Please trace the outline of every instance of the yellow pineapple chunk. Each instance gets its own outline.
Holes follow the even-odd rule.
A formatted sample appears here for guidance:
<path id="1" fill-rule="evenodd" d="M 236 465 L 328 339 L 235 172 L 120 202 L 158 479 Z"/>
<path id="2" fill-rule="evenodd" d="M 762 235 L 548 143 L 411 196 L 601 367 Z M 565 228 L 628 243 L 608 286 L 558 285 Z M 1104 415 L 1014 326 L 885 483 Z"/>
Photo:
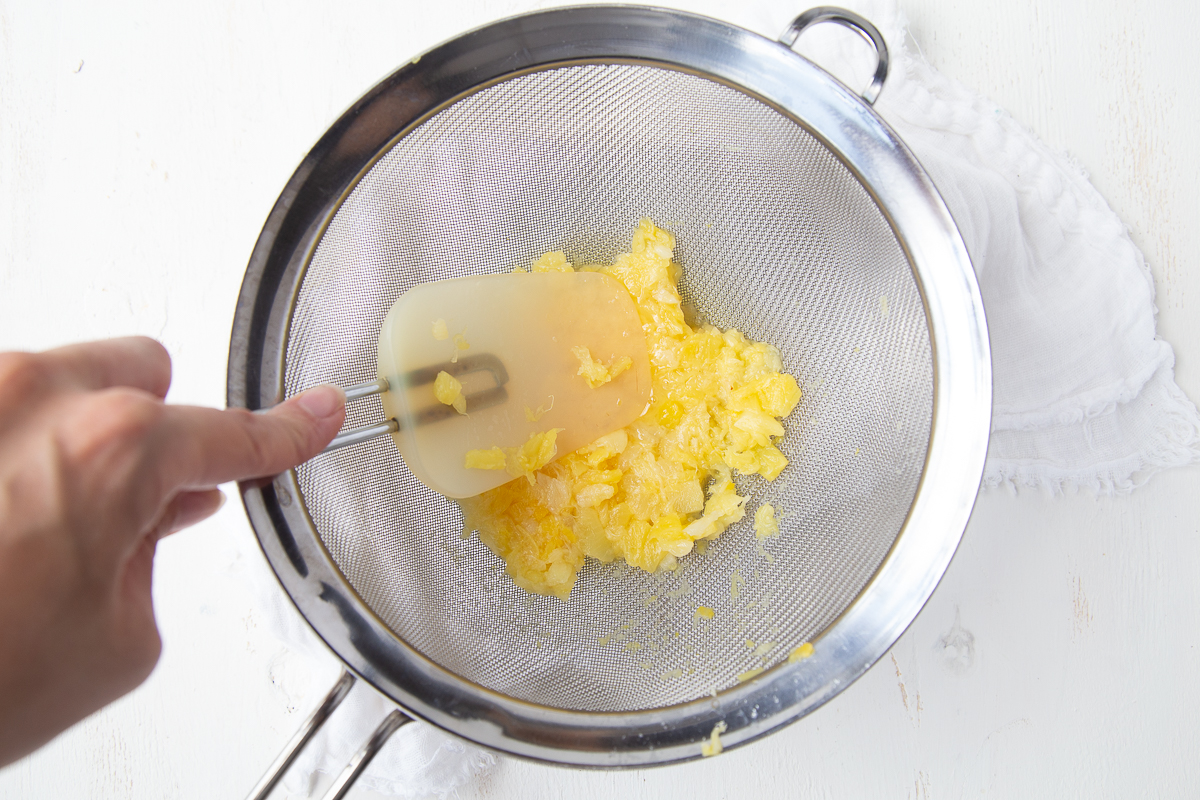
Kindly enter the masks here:
<path id="1" fill-rule="evenodd" d="M 702 756 L 709 757 L 720 755 L 723 751 L 723 745 L 720 739 L 720 735 L 727 731 L 727 725 L 723 720 L 714 725 L 708 741 L 702 743 L 701 748 Z"/>
<path id="2" fill-rule="evenodd" d="M 556 428 L 540 433 L 532 434 L 526 442 L 519 447 L 502 449 L 497 446 L 484 450 L 469 450 L 465 457 L 465 467 L 469 469 L 505 469 L 514 477 L 526 477 L 531 485 L 536 483 L 535 472 L 553 459 L 557 452 L 556 437 L 563 428 Z"/>
<path id="3" fill-rule="evenodd" d="M 531 485 L 535 482 L 533 473 L 550 462 L 557 453 L 556 440 L 557 434 L 564 429 L 556 428 L 540 433 L 532 434 L 524 444 L 509 453 L 507 469 L 514 477 L 526 477 Z"/>
<path id="4" fill-rule="evenodd" d="M 773 506 L 769 504 L 761 504 L 755 512 L 754 521 L 754 528 L 756 537 L 760 539 L 769 538 L 778 535 L 779 531 L 779 526 L 775 515 Z"/>
<path id="5" fill-rule="evenodd" d="M 566 258 L 565 253 L 561 251 L 546 253 L 532 265 L 532 273 L 560 272 L 574 272 L 573 268 Z"/>
<path id="6" fill-rule="evenodd" d="M 788 658 L 788 663 L 793 663 L 809 657 L 814 653 L 814 646 L 810 643 L 806 642 L 790 651 Z"/>
<path id="7" fill-rule="evenodd" d="M 572 352 L 580 362 L 580 367 L 577 374 L 584 377 L 590 388 L 597 388 L 607 383 L 629 369 L 633 363 L 632 358 L 627 355 L 614 358 L 609 365 L 605 365 L 593 358 L 588 348 L 581 346 L 572 347 Z"/>
<path id="8" fill-rule="evenodd" d="M 501 470 L 506 468 L 506 455 L 500 447 L 493 447 L 489 449 L 476 449 L 468 451 L 465 456 L 465 468 L 472 469 Z"/>
<path id="9" fill-rule="evenodd" d="M 462 385 L 458 380 L 444 371 L 439 371 L 434 383 L 434 393 L 437 400 L 443 404 L 451 406 L 460 414 L 466 414 L 466 399 L 462 392 Z"/>

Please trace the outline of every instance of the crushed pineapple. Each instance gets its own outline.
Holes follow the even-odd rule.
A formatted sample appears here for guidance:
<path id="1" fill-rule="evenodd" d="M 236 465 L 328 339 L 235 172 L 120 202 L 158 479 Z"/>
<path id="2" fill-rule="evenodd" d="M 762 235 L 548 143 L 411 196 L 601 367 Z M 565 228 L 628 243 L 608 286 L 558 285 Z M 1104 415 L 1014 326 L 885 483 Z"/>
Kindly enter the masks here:
<path id="1" fill-rule="evenodd" d="M 434 339 L 439 341 L 446 340 L 449 336 L 447 324 L 445 319 L 440 318 L 431 324 L 431 332 Z"/>
<path id="2" fill-rule="evenodd" d="M 632 358 L 627 355 L 615 359 L 607 366 L 593 358 L 588 348 L 581 346 L 572 347 L 572 352 L 580 362 L 581 365 L 577 374 L 584 377 L 590 388 L 597 388 L 609 382 L 630 368 L 633 363 Z"/>
<path id="3" fill-rule="evenodd" d="M 791 412 L 802 396 L 795 379 L 782 371 L 780 355 L 770 344 L 752 342 L 739 332 L 706 325 L 694 329 L 685 322 L 677 285 L 682 273 L 673 261 L 674 236 L 643 219 L 633 236 L 631 251 L 600 271 L 622 282 L 637 304 L 651 362 L 652 400 L 647 412 L 628 427 L 605 436 L 543 468 L 531 467 L 526 481 L 514 481 L 473 498 L 461 499 L 466 531 L 476 530 L 485 544 L 507 562 L 507 571 L 516 584 L 529 591 L 567 599 L 586 556 L 606 562 L 619 558 L 646 571 L 673 569 L 681 558 L 744 517 L 746 498 L 738 495 L 732 471 L 776 479 L 788 461 L 772 442 L 785 432 L 779 420 Z M 563 253 L 548 253 L 533 265 L 533 272 L 572 270 Z"/>
<path id="4" fill-rule="evenodd" d="M 500 470 L 506 468 L 506 454 L 500 447 L 493 447 L 485 450 L 477 449 L 468 451 L 465 456 L 465 468 L 472 469 Z"/>
<path id="5" fill-rule="evenodd" d="M 814 648 L 812 644 L 806 642 L 795 648 L 791 651 L 788 657 L 788 663 L 793 663 L 809 657 L 813 654 Z"/>
<path id="6" fill-rule="evenodd" d="M 515 450 L 510 454 L 507 469 L 515 477 L 526 477 L 531 485 L 535 483 L 534 473 L 553 459 L 557 452 L 556 443 L 557 434 L 564 429 L 555 428 L 544 432 L 531 435 L 525 444 Z"/>
<path id="7" fill-rule="evenodd" d="M 565 257 L 565 253 L 561 251 L 545 253 L 541 258 L 532 265 L 532 272 L 536 273 L 557 272 L 573 272 L 574 270 L 572 266 Z"/>
<path id="8" fill-rule="evenodd" d="M 540 405 L 536 410 L 530 409 L 527 405 L 524 409 L 526 419 L 530 422 L 536 422 L 549 411 L 553 409 L 554 401 L 554 396 L 550 395 L 550 404 L 548 407 L 544 404 Z"/>
<path id="9" fill-rule="evenodd" d="M 715 613 L 712 608 L 704 606 L 699 606 L 693 616 L 697 619 L 711 619 L 714 617 Z"/>
<path id="10" fill-rule="evenodd" d="M 769 504 L 761 504 L 755 513 L 754 520 L 754 526 L 755 534 L 758 539 L 763 539 L 776 536 L 779 532 L 779 528 L 778 521 L 775 515 L 773 506 Z"/>
<path id="11" fill-rule="evenodd" d="M 498 447 L 482 450 L 470 450 L 465 454 L 464 464 L 466 469 L 505 469 L 514 477 L 525 477 L 532 485 L 536 471 L 551 461 L 557 453 L 556 438 L 563 428 L 555 428 L 544 432 L 532 434 L 526 442 L 519 447 L 502 449 Z"/>
<path id="12" fill-rule="evenodd" d="M 461 352 L 469 349 L 470 345 L 465 336 L 465 328 L 464 331 L 455 335 L 453 340 L 454 350 L 451 360 L 452 363 L 457 363 Z"/>
<path id="13" fill-rule="evenodd" d="M 723 746 L 719 735 L 727 731 L 727 725 L 723 720 L 714 725 L 710 735 L 710 739 L 701 745 L 702 756 L 709 757 L 721 754 L 723 751 Z"/>
<path id="14" fill-rule="evenodd" d="M 751 680 L 761 674 L 765 670 L 762 668 L 753 668 L 737 675 L 736 678 L 738 682 L 746 682 Z"/>
<path id="15" fill-rule="evenodd" d="M 754 648 L 753 655 L 761 658 L 766 656 L 776 647 L 776 643 L 772 642 L 761 642 Z"/>
<path id="16" fill-rule="evenodd" d="M 462 392 L 462 385 L 458 380 L 444 371 L 439 371 L 434 383 L 434 393 L 437 400 L 443 404 L 451 406 L 460 414 L 466 414 L 466 399 Z"/>

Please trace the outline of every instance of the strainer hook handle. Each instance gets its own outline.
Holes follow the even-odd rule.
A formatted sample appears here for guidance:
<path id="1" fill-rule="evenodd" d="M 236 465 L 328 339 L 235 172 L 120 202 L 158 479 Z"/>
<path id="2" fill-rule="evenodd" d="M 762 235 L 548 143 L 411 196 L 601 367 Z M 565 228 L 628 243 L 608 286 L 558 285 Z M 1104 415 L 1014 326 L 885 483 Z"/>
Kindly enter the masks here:
<path id="1" fill-rule="evenodd" d="M 247 800 L 266 800 L 300 753 L 346 697 L 357 680 L 348 670 L 343 670 L 338 680 L 322 702 L 287 744 L 283 751 L 249 795 Z M 385 717 L 327 790 L 322 800 L 341 800 L 394 732 L 414 719 L 396 708 Z"/>
<path id="2" fill-rule="evenodd" d="M 276 785 L 312 738 L 346 697 L 357 679 L 348 671 L 344 670 L 333 687 L 318 707 L 309 717 L 288 743 L 266 773 L 248 795 L 247 800 L 265 800 L 273 791 Z"/>
<path id="3" fill-rule="evenodd" d="M 816 24 L 828 21 L 837 23 L 858 33 L 873 46 L 877 54 L 877 65 L 870 85 L 861 94 L 862 100 L 873 106 L 882 89 L 888 73 L 889 63 L 889 53 L 882 35 L 873 24 L 861 16 L 849 10 L 830 6 L 823 6 L 809 9 L 797 17 L 778 41 L 789 48 L 793 48 L 800 35 L 808 28 Z"/>
<path id="4" fill-rule="evenodd" d="M 391 736 L 401 727 L 414 720 L 396 708 L 379 724 L 365 743 L 356 753 L 324 795 L 323 800 L 342 800 L 360 775 Z"/>

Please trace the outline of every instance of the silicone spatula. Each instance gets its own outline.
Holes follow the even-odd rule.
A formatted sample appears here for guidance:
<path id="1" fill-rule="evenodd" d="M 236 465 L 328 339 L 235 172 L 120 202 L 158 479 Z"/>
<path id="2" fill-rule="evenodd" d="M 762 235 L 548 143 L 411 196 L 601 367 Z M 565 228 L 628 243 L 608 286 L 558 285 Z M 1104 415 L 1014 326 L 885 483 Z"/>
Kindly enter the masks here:
<path id="1" fill-rule="evenodd" d="M 518 448 L 535 435 L 557 428 L 556 458 L 631 423 L 648 409 L 651 381 L 646 342 L 633 298 L 619 281 L 598 272 L 582 271 L 569 273 L 519 273 L 461 278 L 417 285 L 396 300 L 383 322 L 379 340 L 379 381 L 346 390 L 348 400 L 379 392 L 388 421 L 339 435 L 327 450 L 389 432 L 412 474 L 432 489 L 451 498 L 474 496 L 517 477 L 505 469 L 475 469 L 465 466 L 468 451 Z M 462 413 L 438 399 L 435 388 L 441 372 L 459 383 L 465 406 Z"/>

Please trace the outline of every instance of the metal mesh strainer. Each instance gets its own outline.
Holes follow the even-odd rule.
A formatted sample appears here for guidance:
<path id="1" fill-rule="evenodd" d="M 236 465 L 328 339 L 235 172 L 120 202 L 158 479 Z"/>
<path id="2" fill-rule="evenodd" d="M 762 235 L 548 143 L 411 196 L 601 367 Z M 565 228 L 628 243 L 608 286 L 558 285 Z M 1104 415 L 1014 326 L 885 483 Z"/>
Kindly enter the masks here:
<path id="1" fill-rule="evenodd" d="M 413 479 L 388 438 L 319 456 L 264 489 L 246 488 L 247 508 L 280 579 L 320 635 L 359 673 L 408 709 L 470 739 L 519 754 L 581 764 L 652 763 L 694 756 L 716 721 L 727 722 L 726 743 L 742 742 L 808 712 L 856 677 L 893 642 L 931 592 L 959 538 L 982 470 L 990 396 L 982 307 L 961 240 L 923 172 L 876 116 L 835 81 L 779 45 L 711 20 L 651 9 L 589 8 L 546 12 L 496 24 L 442 46 L 381 83 L 333 128 L 299 169 L 269 221 L 243 287 L 231 352 L 230 404 L 259 407 L 318 383 L 348 385 L 374 380 L 378 329 L 393 300 L 416 283 L 510 269 L 561 248 L 573 262 L 607 262 L 626 249 L 637 218 L 647 215 L 676 234 L 684 301 L 700 318 L 774 344 L 805 391 L 780 446 L 792 463 L 778 480 L 738 479 L 739 491 L 786 513 L 779 538 L 758 542 L 747 518 L 672 573 L 649 574 L 619 565 L 586 564 L 569 602 L 525 594 L 477 538 L 463 539 L 458 508 Z M 374 398 L 350 407 L 347 427 L 383 418 Z M 798 665 L 784 664 L 791 647 L 816 640 L 817 654 Z M 782 664 L 742 685 L 737 675 Z M 694 618 L 701 604 L 717 611 L 709 623 Z"/>

